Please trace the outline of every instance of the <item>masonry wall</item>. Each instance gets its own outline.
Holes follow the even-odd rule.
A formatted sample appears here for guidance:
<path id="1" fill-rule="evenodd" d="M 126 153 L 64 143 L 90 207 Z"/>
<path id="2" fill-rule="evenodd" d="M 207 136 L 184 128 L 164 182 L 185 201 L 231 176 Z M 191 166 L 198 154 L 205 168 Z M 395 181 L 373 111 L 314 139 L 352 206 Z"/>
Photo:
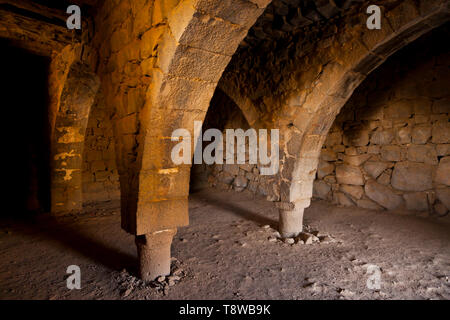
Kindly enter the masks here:
<path id="1" fill-rule="evenodd" d="M 220 90 L 217 90 L 211 102 L 210 108 L 207 113 L 203 127 L 203 132 L 210 128 L 217 128 L 223 132 L 224 142 L 224 159 L 223 164 L 207 165 L 194 165 L 191 174 L 191 192 L 207 186 L 216 188 L 220 190 L 232 190 L 238 192 L 242 192 L 246 190 L 258 195 L 265 196 L 270 201 L 279 201 L 279 186 L 277 183 L 277 175 L 270 176 L 260 175 L 260 164 L 249 164 L 248 139 L 246 139 L 246 164 L 237 164 L 236 153 L 235 154 L 235 164 L 226 164 L 225 158 L 226 150 L 226 129 L 241 129 L 245 131 L 250 127 L 242 112 L 236 104 Z M 209 142 L 204 142 L 203 147 L 209 144 Z"/>
<path id="2" fill-rule="evenodd" d="M 355 92 L 338 116 L 328 136 L 322 151 L 314 188 L 314 197 L 331 201 L 336 204 L 373 209 L 403 209 L 428 212 L 443 215 L 450 209 L 450 89 L 450 56 L 448 47 L 434 48 L 432 44 L 439 44 L 439 38 L 431 41 L 420 41 L 393 57 L 372 74 Z"/>
<path id="3" fill-rule="evenodd" d="M 83 183 L 82 187 L 83 191 L 83 204 L 92 202 L 116 200 L 120 200 L 120 189 L 118 172 L 117 171 L 115 150 L 111 117 L 111 108 L 106 108 L 102 92 L 99 92 L 95 102 L 91 109 L 91 113 L 86 130 L 86 137 L 83 154 L 83 171 L 82 173 Z"/>
<path id="4" fill-rule="evenodd" d="M 332 127 L 322 150 L 314 187 L 314 198 L 326 200 L 341 205 L 375 209 L 402 209 L 435 213 L 442 215 L 450 210 L 450 128 L 449 121 L 450 103 L 449 50 L 444 46 L 437 47 L 441 33 L 435 33 L 424 37 L 392 57 L 366 79 L 356 91 L 341 111 Z M 269 201 L 280 201 L 280 189 L 276 175 L 266 177 L 259 175 L 258 165 L 218 165 L 207 168 L 209 185 L 222 189 L 240 191 L 247 190 L 253 193 L 266 196 Z M 226 126 L 234 128 L 239 127 L 229 119 Z M 232 102 L 222 101 L 230 107 Z"/>

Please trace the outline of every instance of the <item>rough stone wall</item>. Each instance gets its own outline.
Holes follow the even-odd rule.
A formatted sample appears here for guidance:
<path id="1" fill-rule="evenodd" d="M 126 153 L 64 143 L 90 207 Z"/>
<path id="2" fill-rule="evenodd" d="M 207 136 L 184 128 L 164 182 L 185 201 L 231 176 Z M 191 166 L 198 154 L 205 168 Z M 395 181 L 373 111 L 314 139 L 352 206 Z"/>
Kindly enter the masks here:
<path id="1" fill-rule="evenodd" d="M 104 103 L 103 93 L 99 92 L 91 109 L 91 114 L 87 125 L 83 156 L 83 171 L 82 175 L 83 181 L 83 203 L 102 201 L 120 200 L 120 193 L 119 178 L 115 159 L 116 155 L 115 150 L 112 124 L 111 119 L 111 111 Z"/>
<path id="2" fill-rule="evenodd" d="M 211 106 L 207 113 L 203 127 L 203 132 L 211 128 L 215 128 L 222 131 L 224 139 L 224 159 L 223 164 L 205 165 L 193 165 L 191 176 L 191 192 L 208 186 L 223 190 L 233 190 L 237 192 L 241 192 L 247 190 L 255 194 L 266 196 L 269 201 L 279 201 L 279 186 L 277 182 L 276 176 L 270 176 L 260 175 L 260 165 L 248 163 L 249 150 L 248 139 L 246 139 L 246 164 L 236 164 L 237 157 L 235 153 L 235 164 L 226 164 L 225 158 L 226 152 L 226 129 L 243 129 L 244 131 L 250 128 L 249 124 L 243 113 L 235 103 L 224 93 L 220 90 L 217 90 L 211 102 Z M 204 148 L 210 142 L 206 142 L 203 145 Z"/>
<path id="3" fill-rule="evenodd" d="M 449 36 L 445 30 L 411 45 L 383 65 L 360 86 L 339 114 L 328 135 L 321 153 L 316 180 L 314 184 L 314 197 L 329 200 L 339 205 L 378 209 L 384 208 L 389 209 L 405 208 L 409 210 L 433 212 L 444 215 L 450 208 L 450 89 L 450 52 L 449 47 L 440 43 L 442 36 Z"/>
<path id="4" fill-rule="evenodd" d="M 389 60 L 364 81 L 341 111 L 329 132 L 322 151 L 317 172 L 318 179 L 314 182 L 314 194 L 316 198 L 329 200 L 342 205 L 357 205 L 367 208 L 379 209 L 386 208 L 390 209 L 401 208 L 445 214 L 450 195 L 445 182 L 450 174 L 448 166 L 449 146 L 449 91 L 448 64 L 449 58 L 448 47 L 440 45 L 440 39 L 448 37 L 448 27 L 443 27 L 414 43 Z M 260 176 L 257 165 L 216 165 L 206 168 L 210 185 L 223 189 L 241 191 L 246 189 L 252 192 L 266 196 L 269 201 L 279 201 L 279 181 L 271 177 Z M 240 128 L 232 119 L 226 125 L 231 128 Z M 224 102 L 230 109 L 234 103 L 229 101 Z M 248 114 L 248 108 L 240 106 L 244 113 Z M 230 90 L 225 90 L 231 97 L 235 93 Z M 392 186 L 393 172 L 396 177 Z M 234 97 L 234 101 L 245 101 Z M 211 109 L 215 108 L 212 102 Z"/>
<path id="5" fill-rule="evenodd" d="M 449 18 L 448 1 L 437 1 L 432 4 L 428 1 L 406 1 L 376 1 L 382 8 L 382 20 L 383 25 L 381 30 L 368 30 L 366 26 L 367 15 L 365 10 L 369 4 L 375 4 L 364 1 L 343 11 L 324 19 L 322 14 L 313 14 L 318 10 L 313 10 L 307 20 L 306 26 L 300 22 L 288 31 L 284 31 L 289 11 L 274 8 L 274 14 L 264 15 L 253 29 L 252 38 L 244 40 L 252 45 L 242 46 L 231 62 L 221 80 L 227 88 L 236 88 L 232 90 L 239 100 L 249 99 L 260 114 L 259 124 L 268 128 L 280 128 L 281 156 L 281 168 L 279 176 L 280 192 L 280 201 L 276 204 L 283 212 L 295 216 L 310 204 L 321 148 L 334 121 L 340 110 L 354 91 L 368 75 L 394 53 L 427 32 L 443 24 Z M 302 13 L 309 11 L 301 8 Z"/>

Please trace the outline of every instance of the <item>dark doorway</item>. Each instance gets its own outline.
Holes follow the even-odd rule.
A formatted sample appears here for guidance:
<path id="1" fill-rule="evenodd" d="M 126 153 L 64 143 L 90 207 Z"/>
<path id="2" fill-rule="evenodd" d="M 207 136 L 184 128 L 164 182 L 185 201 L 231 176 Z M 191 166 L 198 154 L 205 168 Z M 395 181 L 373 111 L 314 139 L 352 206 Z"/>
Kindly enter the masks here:
<path id="1" fill-rule="evenodd" d="M 50 150 L 48 82 L 49 58 L 35 55 L 19 48 L 13 47 L 7 40 L 0 40 L 1 57 L 0 62 L 1 78 L 3 83 L 0 87 L 0 103 L 3 114 L 3 124 L 1 128 L 1 135 L 5 143 L 2 153 L 2 168 L 4 173 L 3 185 L 4 189 L 3 194 L 5 201 L 9 203 L 10 212 L 3 212 L 3 215 L 17 216 L 19 214 L 46 212 L 50 211 Z"/>

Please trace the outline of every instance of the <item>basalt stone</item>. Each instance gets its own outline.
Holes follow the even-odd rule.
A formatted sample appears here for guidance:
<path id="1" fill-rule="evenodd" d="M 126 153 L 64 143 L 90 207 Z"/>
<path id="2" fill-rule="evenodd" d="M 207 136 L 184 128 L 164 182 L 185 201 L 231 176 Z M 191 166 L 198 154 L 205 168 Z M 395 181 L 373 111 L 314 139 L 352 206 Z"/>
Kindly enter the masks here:
<path id="1" fill-rule="evenodd" d="M 395 193 L 391 189 L 372 180 L 369 180 L 365 186 L 365 192 L 367 196 L 378 204 L 387 209 L 392 210 L 400 207 L 403 203 L 403 198 Z"/>
<path id="2" fill-rule="evenodd" d="M 434 147 L 435 146 L 427 145 L 411 145 L 408 147 L 408 151 L 407 156 L 408 160 L 416 162 L 422 162 L 427 164 L 436 165 L 438 164 L 438 159 L 436 151 Z"/>
<path id="3" fill-rule="evenodd" d="M 423 191 L 428 190 L 433 188 L 432 179 L 432 174 L 433 168 L 431 165 L 420 163 L 405 161 L 407 162 L 400 162 L 395 165 L 391 181 L 392 186 L 396 189 L 404 191 Z"/>
<path id="4" fill-rule="evenodd" d="M 371 138 L 370 140 L 371 144 L 380 145 L 388 145 L 393 141 L 394 137 L 394 135 L 392 129 L 390 130 L 379 130 L 373 133 Z"/>
<path id="5" fill-rule="evenodd" d="M 321 180 L 316 180 L 315 182 L 314 180 L 313 192 L 313 196 L 320 199 L 327 200 L 329 199 L 329 195 L 331 190 L 331 187 L 325 182 Z"/>
<path id="6" fill-rule="evenodd" d="M 317 173 L 319 179 L 323 179 L 324 177 L 329 175 L 333 173 L 335 169 L 335 165 L 326 161 L 322 161 L 322 159 L 319 163 Z"/>
<path id="7" fill-rule="evenodd" d="M 364 190 L 363 187 L 359 186 L 349 185 L 341 185 L 340 188 L 341 191 L 350 196 L 354 199 L 356 199 L 358 200 L 362 198 L 364 194 Z"/>
<path id="8" fill-rule="evenodd" d="M 412 142 L 415 144 L 425 144 L 430 139 L 432 134 L 432 130 L 431 126 L 421 125 L 415 127 L 412 132 Z"/>
<path id="9" fill-rule="evenodd" d="M 432 142 L 436 144 L 450 143 L 450 125 L 448 121 L 448 120 L 445 122 L 438 122 L 433 125 L 432 130 Z"/>
<path id="10" fill-rule="evenodd" d="M 438 188 L 440 189 L 436 189 L 436 196 L 445 206 L 449 211 L 450 209 L 450 188 Z"/>
<path id="11" fill-rule="evenodd" d="M 385 162 L 381 162 L 369 161 L 364 164 L 364 170 L 371 176 L 375 179 L 379 177 L 389 166 L 389 164 Z"/>
<path id="12" fill-rule="evenodd" d="M 349 146 L 366 146 L 369 142 L 369 132 L 368 130 L 364 130 L 352 129 L 354 130 L 349 130 L 344 133 L 344 137 L 343 141 L 344 145 Z"/>
<path id="13" fill-rule="evenodd" d="M 450 157 L 445 157 L 440 160 L 440 161 L 435 177 L 435 181 L 440 184 L 444 184 L 445 185 L 450 186 Z"/>
<path id="14" fill-rule="evenodd" d="M 388 145 L 390 146 L 383 146 L 381 150 L 381 156 L 383 160 L 390 161 L 401 161 L 403 157 L 403 155 L 402 148 L 398 146 L 392 145 Z"/>
<path id="15" fill-rule="evenodd" d="M 361 165 L 368 160 L 371 156 L 368 154 L 362 154 L 360 155 L 345 155 L 343 158 L 344 163 L 346 163 L 353 166 L 359 166 Z"/>
<path id="16" fill-rule="evenodd" d="M 336 177 L 339 184 L 358 185 L 364 185 L 364 178 L 360 168 L 354 166 L 346 165 L 339 165 L 336 169 Z"/>

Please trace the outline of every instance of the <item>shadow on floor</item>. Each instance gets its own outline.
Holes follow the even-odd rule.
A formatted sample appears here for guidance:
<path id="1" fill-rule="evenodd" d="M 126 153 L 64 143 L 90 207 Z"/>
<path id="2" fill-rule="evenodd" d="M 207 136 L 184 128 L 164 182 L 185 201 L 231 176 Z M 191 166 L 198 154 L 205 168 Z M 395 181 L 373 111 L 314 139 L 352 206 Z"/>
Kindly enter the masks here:
<path id="1" fill-rule="evenodd" d="M 200 192 L 202 193 L 196 193 L 189 195 L 199 201 L 205 202 L 209 205 L 224 209 L 246 220 L 252 221 L 260 225 L 269 225 L 276 230 L 278 229 L 278 221 L 272 219 L 267 217 L 262 214 L 256 213 L 238 205 L 239 204 L 224 201 L 224 200 L 214 196 L 214 194 L 210 193 Z"/>
<path id="2" fill-rule="evenodd" d="M 11 220 L 9 224 L 15 229 L 15 232 L 24 232 L 48 241 L 53 244 L 62 246 L 69 251 L 75 252 L 104 266 L 110 269 L 119 271 L 125 268 L 135 276 L 137 272 L 136 268 L 137 262 L 137 257 L 127 254 L 95 237 L 95 235 L 83 232 L 77 229 L 77 225 L 70 222 L 65 222 L 53 217 L 47 215 L 36 218 L 34 216 L 27 219 L 19 219 Z"/>

